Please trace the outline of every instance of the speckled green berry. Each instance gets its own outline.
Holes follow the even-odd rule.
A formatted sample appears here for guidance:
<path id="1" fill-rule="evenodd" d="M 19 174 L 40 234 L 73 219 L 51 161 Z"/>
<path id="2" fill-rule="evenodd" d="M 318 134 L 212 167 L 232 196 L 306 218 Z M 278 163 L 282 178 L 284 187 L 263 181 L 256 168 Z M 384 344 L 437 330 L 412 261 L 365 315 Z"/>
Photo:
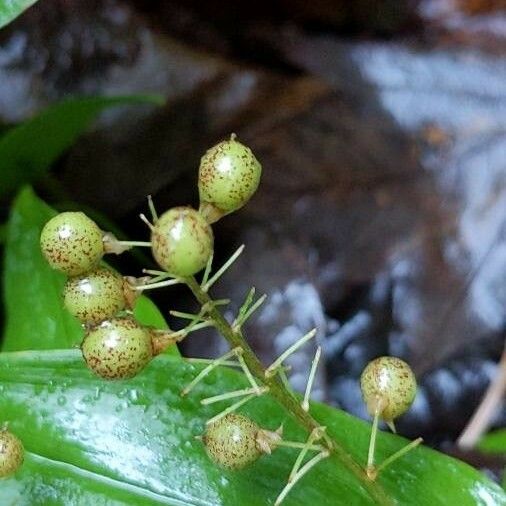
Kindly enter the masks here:
<path id="1" fill-rule="evenodd" d="M 176 276 L 190 276 L 201 270 L 206 264 L 213 250 L 213 236 L 212 229 L 199 212 L 189 207 L 175 207 L 164 213 L 155 223 L 151 234 L 152 252 L 155 259 L 164 270 Z"/>
<path id="2" fill-rule="evenodd" d="M 112 317 L 125 308 L 127 304 L 125 296 L 124 283 L 122 276 L 108 269 L 102 268 L 98 268 L 88 273 L 68 279 L 63 290 L 64 305 L 69 312 L 76 317 L 83 323 L 89 325 L 93 325 Z"/>
<path id="3" fill-rule="evenodd" d="M 215 212 L 225 215 L 234 211 L 245 205 L 256 191 L 259 185 L 262 169 L 260 164 L 250 149 L 236 140 L 233 134 L 230 139 L 219 143 L 208 150 L 202 158 L 200 163 L 198 184 L 201 206 L 207 215 L 211 214 L 209 207 L 214 208 Z"/>
<path id="4" fill-rule="evenodd" d="M 40 245 L 43 254 L 52 267 L 70 276 L 80 275 L 94 268 L 98 264 L 104 253 L 102 238 L 103 234 L 95 222 L 81 212 L 64 212 L 57 215 L 47 222 L 42 231 L 40 238 Z"/>
<path id="5" fill-rule="evenodd" d="M 241 469 L 255 462 L 263 453 L 257 444 L 257 435 L 260 429 L 256 424 L 247 417 L 237 414 L 232 413 L 221 418 L 209 425 L 203 439 L 209 457 L 217 464 L 225 468 L 236 470 Z"/>
<path id="6" fill-rule="evenodd" d="M 140 325 L 131 317 L 115 318 L 105 321 L 88 331 L 81 346 L 84 359 L 89 368 L 97 375 L 106 379 L 125 379 L 133 377 L 143 369 L 153 356 L 153 352 L 150 331 Z"/>
<path id="7" fill-rule="evenodd" d="M 0 479 L 11 475 L 17 471 L 21 467 L 24 457 L 24 449 L 20 440 L 8 430 L 2 429 L 0 432 Z"/>
<path id="8" fill-rule="evenodd" d="M 416 379 L 409 365 L 399 358 L 387 356 L 383 356 L 371 361 L 364 370 L 361 376 L 361 388 L 364 401 L 366 403 L 369 413 L 373 416 L 377 408 L 380 412 L 380 418 L 387 422 L 390 422 L 407 411 L 415 398 L 417 387 Z"/>

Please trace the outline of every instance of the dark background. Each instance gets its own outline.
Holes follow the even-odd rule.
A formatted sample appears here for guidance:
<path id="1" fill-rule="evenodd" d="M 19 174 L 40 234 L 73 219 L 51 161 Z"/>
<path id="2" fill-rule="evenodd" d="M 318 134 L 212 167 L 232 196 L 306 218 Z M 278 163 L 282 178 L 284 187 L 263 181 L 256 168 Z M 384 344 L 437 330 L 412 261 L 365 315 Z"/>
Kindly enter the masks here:
<path id="1" fill-rule="evenodd" d="M 248 248 L 237 265 L 223 280 L 216 293 L 240 303 L 251 284 L 270 298 L 248 329 L 249 339 L 267 362 L 316 324 L 325 359 L 317 383 L 316 396 L 361 417 L 366 417 L 357 380 L 368 360 L 385 353 L 400 356 L 413 366 L 421 386 L 412 410 L 398 423 L 400 432 L 411 437 L 421 435 L 430 443 L 454 454 L 454 442 L 476 408 L 496 370 L 506 336 L 506 10 L 505 0 L 383 0 L 335 1 L 274 0 L 267 2 L 189 1 L 42 0 L 0 34 L 0 124 L 3 128 L 25 119 L 44 106 L 68 96 L 157 92 L 168 98 L 164 108 L 139 107 L 110 112 L 36 186 L 37 193 L 59 209 L 80 205 L 114 221 L 129 237 L 142 241 L 148 235 L 137 214 L 146 210 L 146 195 L 151 193 L 159 210 L 185 203 L 197 205 L 196 174 L 202 152 L 232 132 L 252 148 L 265 168 L 260 189 L 247 208 L 220 221 L 215 229 L 218 262 L 244 242 Z M 194 336 L 183 348 L 185 354 L 207 356 L 221 354 L 224 345 L 215 335 Z M 162 310 L 191 308 L 187 292 L 171 289 L 153 295 Z M 293 385 L 303 388 L 314 349 L 308 346 L 293 359 Z M 115 263 L 123 273 L 137 275 L 151 260 L 132 255 Z M 474 464 L 498 473 L 504 462 L 474 453 L 458 454 Z M 499 405 L 492 427 L 506 426 L 506 408 Z"/>

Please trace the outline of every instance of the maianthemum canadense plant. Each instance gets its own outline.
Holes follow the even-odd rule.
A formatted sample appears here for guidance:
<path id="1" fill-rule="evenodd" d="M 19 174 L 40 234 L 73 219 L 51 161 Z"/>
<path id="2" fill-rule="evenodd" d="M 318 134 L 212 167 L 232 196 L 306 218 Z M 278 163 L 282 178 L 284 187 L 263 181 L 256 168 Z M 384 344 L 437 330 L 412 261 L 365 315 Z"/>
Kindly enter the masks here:
<path id="1" fill-rule="evenodd" d="M 254 289 L 250 292 L 233 322 L 227 321 L 218 309 L 230 301 L 212 299 L 209 290 L 241 254 L 242 246 L 212 275 L 213 239 L 211 224 L 244 206 L 254 194 L 260 182 L 261 166 L 251 150 L 239 142 L 233 133 L 230 138 L 209 149 L 201 160 L 198 183 L 200 202 L 199 211 L 186 206 L 169 209 L 160 216 L 149 198 L 152 222 L 140 215 L 152 233 L 150 242 L 119 241 L 111 234 L 102 232 L 94 221 L 81 212 L 63 212 L 49 220 L 43 228 L 40 239 L 41 249 L 50 265 L 70 277 L 65 286 L 63 296 L 65 306 L 87 329 L 81 348 L 86 365 L 97 375 L 108 380 L 131 378 L 140 373 L 152 358 L 197 330 L 214 326 L 227 340 L 231 348 L 224 356 L 210 362 L 180 393 L 186 397 L 217 365 L 238 365 L 250 385 L 246 388 L 218 393 L 202 400 L 203 405 L 229 400 L 236 401 L 207 421 L 207 428 L 202 440 L 209 456 L 215 463 L 229 469 L 241 469 L 252 464 L 264 454 L 270 454 L 280 446 L 299 450 L 286 484 L 274 503 L 279 505 L 298 481 L 322 460 L 334 455 L 359 477 L 377 501 L 384 501 L 383 492 L 373 483 L 379 472 L 422 441 L 417 440 L 398 451 L 379 466 L 373 464 L 378 422 L 381 417 L 393 427 L 393 420 L 410 408 L 416 392 L 416 380 L 408 365 L 395 357 L 382 357 L 370 363 L 362 375 L 361 384 L 364 399 L 374 419 L 366 468 L 351 458 L 339 444 L 326 434 L 326 428 L 309 413 L 309 398 L 321 350 L 317 349 L 303 399 L 299 399 L 292 391 L 287 380 L 285 359 L 315 336 L 316 328 L 303 336 L 265 369 L 243 336 L 242 327 L 266 298 L 255 299 Z M 136 292 L 185 283 L 202 307 L 197 314 L 172 312 L 189 321 L 181 331 L 157 330 L 137 323 L 131 312 Z M 263 429 L 247 417 L 233 413 L 254 398 L 269 394 L 286 409 L 308 433 L 307 440 L 299 442 L 282 440 L 282 427 L 275 431 Z M 148 246 L 162 270 L 146 270 L 143 278 L 124 278 L 98 265 L 105 253 L 120 253 L 133 246 Z M 202 270 L 204 274 L 199 282 L 194 276 Z"/>
<path id="2" fill-rule="evenodd" d="M 158 217 L 151 202 L 151 241 L 125 242 L 101 231 L 108 219 L 89 212 L 95 221 L 79 212 L 57 214 L 26 187 L 21 189 L 12 206 L 8 224 L 0 224 L 0 238 L 4 259 L 3 284 L 5 325 L 0 346 L 0 484 L 0 505 L 40 506 L 123 505 L 259 506 L 283 501 L 284 506 L 321 505 L 506 505 L 506 496 L 500 488 L 477 471 L 460 462 L 421 446 L 410 452 L 420 441 L 406 442 L 402 438 L 378 431 L 379 419 L 393 427 L 393 420 L 410 406 L 417 387 L 408 365 L 392 357 L 381 357 L 368 365 L 360 379 L 365 401 L 373 420 L 372 429 L 360 420 L 308 399 L 321 350 L 316 352 L 304 397 L 293 394 L 287 381 L 284 361 L 294 347 L 265 369 L 244 339 L 243 326 L 263 301 L 251 290 L 233 322 L 224 318 L 219 309 L 229 301 L 211 299 L 209 290 L 239 255 L 241 248 L 215 273 L 211 275 L 213 240 L 211 224 L 244 205 L 258 187 L 261 168 L 250 150 L 232 138 L 207 152 L 202 159 L 199 186 L 201 205 L 199 211 L 186 207 L 172 209 Z M 4 200 L 23 184 L 37 180 L 104 108 L 137 103 L 163 104 L 161 97 L 140 95 L 127 97 L 93 97 L 65 100 L 0 136 L 0 195 Z M 196 315 L 172 311 L 188 323 L 180 332 L 167 329 L 163 317 L 142 293 L 146 290 L 178 283 L 187 285 L 201 305 Z M 230 342 L 230 352 L 216 361 L 181 359 L 174 344 L 201 328 L 213 326 Z M 120 253 L 134 246 L 151 246 L 161 271 L 147 271 L 142 278 L 124 277 L 109 269 L 101 259 L 105 253 Z M 8 23 L 37 0 L 0 1 L 0 28 Z M 315 335 L 311 331 L 294 346 L 301 346 Z"/>
<path id="3" fill-rule="evenodd" d="M 212 299 L 210 289 L 242 253 L 241 246 L 224 265 L 212 273 L 213 241 L 212 223 L 245 205 L 259 185 L 261 167 L 252 152 L 233 137 L 209 150 L 202 158 L 199 173 L 200 208 L 177 207 L 158 215 L 150 198 L 151 221 L 142 216 L 151 233 L 150 241 L 119 241 L 81 212 L 64 212 L 54 216 L 25 189 L 14 206 L 10 227 L 10 250 L 27 235 L 19 230 L 38 220 L 39 232 L 31 237 L 31 246 L 40 247 L 51 270 L 41 263 L 38 270 L 52 276 L 68 275 L 60 284 L 64 308 L 86 329 L 79 351 L 13 352 L 0 354 L 0 389 L 14 379 L 15 388 L 5 396 L 4 417 L 11 424 L 2 433 L 6 442 L 1 448 L 7 499 L 44 496 L 40 504 L 175 504 L 402 504 L 448 504 L 448 499 L 463 504 L 506 504 L 501 490 L 464 465 L 423 448 L 407 453 L 421 442 L 407 443 L 378 432 L 379 419 L 390 424 L 411 406 L 416 390 L 416 381 L 407 363 L 393 357 L 379 357 L 366 368 L 360 380 L 365 403 L 374 420 L 372 431 L 351 418 L 308 401 L 321 351 L 318 347 L 303 397 L 293 393 L 286 378 L 285 358 L 316 335 L 313 329 L 266 368 L 246 342 L 242 327 L 265 300 L 251 289 L 233 321 L 227 320 L 219 310 L 230 301 Z M 138 308 L 146 303 L 140 293 L 177 284 L 187 285 L 200 305 L 198 313 L 171 312 L 188 323 L 175 332 L 141 315 Z M 174 344 L 205 327 L 215 327 L 230 344 L 230 351 L 216 360 L 180 360 L 174 354 Z M 102 264 L 105 253 L 121 253 L 134 246 L 149 246 L 161 270 L 146 270 L 141 278 L 123 277 Z M 54 435 L 55 443 L 45 443 L 33 435 L 40 428 Z M 124 451 L 132 438 L 139 442 L 136 456 Z M 99 402 L 105 396 L 108 403 L 121 400 L 112 411 Z M 49 375 L 51 387 L 39 389 L 36 385 Z M 7 257 L 7 267 L 16 263 L 16 250 Z M 57 406 L 46 411 L 45 401 L 54 399 Z M 21 440 L 28 449 L 23 465 Z M 139 478 L 138 466 L 150 475 Z M 95 463 L 91 455 L 100 454 L 104 457 Z M 87 377 L 83 363 L 94 373 Z M 20 386 L 34 383 L 33 391 Z M 44 412 L 49 413 L 50 425 L 44 420 Z M 214 407 L 229 402 L 225 409 Z M 89 392 L 82 397 L 75 390 Z"/>

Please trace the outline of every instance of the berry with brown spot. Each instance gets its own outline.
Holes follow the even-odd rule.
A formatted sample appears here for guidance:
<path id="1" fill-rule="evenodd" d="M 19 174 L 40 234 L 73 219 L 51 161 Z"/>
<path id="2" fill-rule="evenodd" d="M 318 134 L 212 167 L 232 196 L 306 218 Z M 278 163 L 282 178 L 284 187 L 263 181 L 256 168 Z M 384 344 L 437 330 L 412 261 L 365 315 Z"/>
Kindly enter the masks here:
<path id="1" fill-rule="evenodd" d="M 184 277 L 191 276 L 204 268 L 213 250 L 213 236 L 212 229 L 199 212 L 189 207 L 182 206 L 173 208 L 165 212 L 156 222 L 153 227 L 151 236 L 152 252 L 155 259 L 161 267 L 172 275 Z"/>
<path id="2" fill-rule="evenodd" d="M 219 143 L 208 150 L 201 159 L 199 170 L 198 186 L 202 213 L 210 223 L 217 221 L 221 217 L 238 209 L 245 205 L 257 190 L 260 180 L 262 168 L 251 149 L 237 141 L 233 133 L 230 139 Z"/>
<path id="3" fill-rule="evenodd" d="M 399 358 L 388 356 L 382 356 L 370 362 L 362 373 L 360 382 L 363 398 L 372 417 L 378 409 L 380 418 L 387 422 L 391 422 L 409 409 L 415 397 L 417 388 L 416 379 L 409 365 Z"/>
<path id="4" fill-rule="evenodd" d="M 63 290 L 63 295 L 64 305 L 68 311 L 86 325 L 94 325 L 114 316 L 120 311 L 127 307 L 127 301 L 125 295 L 125 283 L 123 277 L 109 269 L 103 268 L 98 268 L 88 273 L 75 277 L 69 279 L 66 283 Z"/>
<path id="5" fill-rule="evenodd" d="M 81 347 L 83 356 L 88 367 L 97 375 L 106 379 L 125 379 L 133 377 L 141 371 L 153 357 L 152 338 L 151 333 L 148 328 L 143 327 L 130 317 L 112 318 L 103 322 L 87 332 Z"/>
<path id="6" fill-rule="evenodd" d="M 246 467 L 254 462 L 264 453 L 257 443 L 257 436 L 260 429 L 253 421 L 246 417 L 241 415 L 232 413 L 225 416 L 210 424 L 202 439 L 204 443 L 209 457 L 217 464 L 227 469 L 236 470 Z"/>
<path id="7" fill-rule="evenodd" d="M 0 479 L 11 475 L 17 471 L 22 465 L 24 458 L 24 449 L 20 439 L 6 429 L 0 429 Z"/>
<path id="8" fill-rule="evenodd" d="M 40 242 L 42 252 L 51 267 L 70 276 L 81 275 L 97 266 L 104 253 L 104 248 L 102 240 L 103 234 L 95 222 L 81 212 L 63 212 L 54 217 L 46 223 L 41 233 Z"/>

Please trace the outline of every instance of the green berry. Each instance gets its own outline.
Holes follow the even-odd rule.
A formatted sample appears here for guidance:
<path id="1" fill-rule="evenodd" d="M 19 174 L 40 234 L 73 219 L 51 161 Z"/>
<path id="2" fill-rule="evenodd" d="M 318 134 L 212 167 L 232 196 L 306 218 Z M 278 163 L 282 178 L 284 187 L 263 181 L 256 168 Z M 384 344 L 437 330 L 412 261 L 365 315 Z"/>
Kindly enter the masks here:
<path id="1" fill-rule="evenodd" d="M 230 213 L 244 206 L 256 191 L 260 181 L 262 167 L 250 149 L 236 140 L 233 134 L 230 139 L 222 142 L 209 149 L 201 159 L 199 171 L 199 191 L 201 207 L 205 209 L 210 206 L 223 215 Z"/>
<path id="2" fill-rule="evenodd" d="M 143 369 L 153 356 L 153 352 L 150 331 L 140 325 L 131 317 L 112 318 L 89 330 L 85 337 L 81 347 L 84 358 L 89 368 L 98 376 L 108 379 L 125 379 L 133 377 Z"/>
<path id="3" fill-rule="evenodd" d="M 263 453 L 259 448 L 257 444 L 257 435 L 260 429 L 253 421 L 239 414 L 228 414 L 209 425 L 203 439 L 209 457 L 217 464 L 223 467 L 234 470 L 241 469 L 255 462 Z"/>
<path id="4" fill-rule="evenodd" d="M 22 464 L 24 457 L 24 449 L 20 440 L 13 434 L 6 429 L 0 430 L 0 479 L 11 475 L 17 471 Z"/>
<path id="5" fill-rule="evenodd" d="M 49 264 L 54 268 L 70 276 L 80 275 L 94 268 L 98 264 L 104 253 L 102 238 L 103 234 L 95 222 L 81 212 L 64 212 L 57 215 L 47 222 L 42 231 L 40 238 L 40 243 L 42 252 Z"/>
<path id="6" fill-rule="evenodd" d="M 415 398 L 417 387 L 416 379 L 409 365 L 399 358 L 387 356 L 383 356 L 371 361 L 364 370 L 361 376 L 361 387 L 363 398 L 367 406 L 369 413 L 373 416 L 377 408 L 380 410 L 380 416 L 385 422 L 390 422 L 407 411 Z"/>
<path id="7" fill-rule="evenodd" d="M 168 272 L 176 276 L 190 276 L 201 270 L 206 264 L 213 250 L 213 236 L 212 229 L 199 212 L 189 207 L 175 207 L 164 213 L 154 224 L 151 237 L 153 256 L 160 266 Z"/>
<path id="8" fill-rule="evenodd" d="M 99 268 L 86 274 L 71 278 L 66 282 L 63 291 L 64 304 L 67 310 L 84 324 L 93 325 L 112 317 L 125 308 L 127 304 L 125 295 L 123 278 L 109 269 Z"/>

